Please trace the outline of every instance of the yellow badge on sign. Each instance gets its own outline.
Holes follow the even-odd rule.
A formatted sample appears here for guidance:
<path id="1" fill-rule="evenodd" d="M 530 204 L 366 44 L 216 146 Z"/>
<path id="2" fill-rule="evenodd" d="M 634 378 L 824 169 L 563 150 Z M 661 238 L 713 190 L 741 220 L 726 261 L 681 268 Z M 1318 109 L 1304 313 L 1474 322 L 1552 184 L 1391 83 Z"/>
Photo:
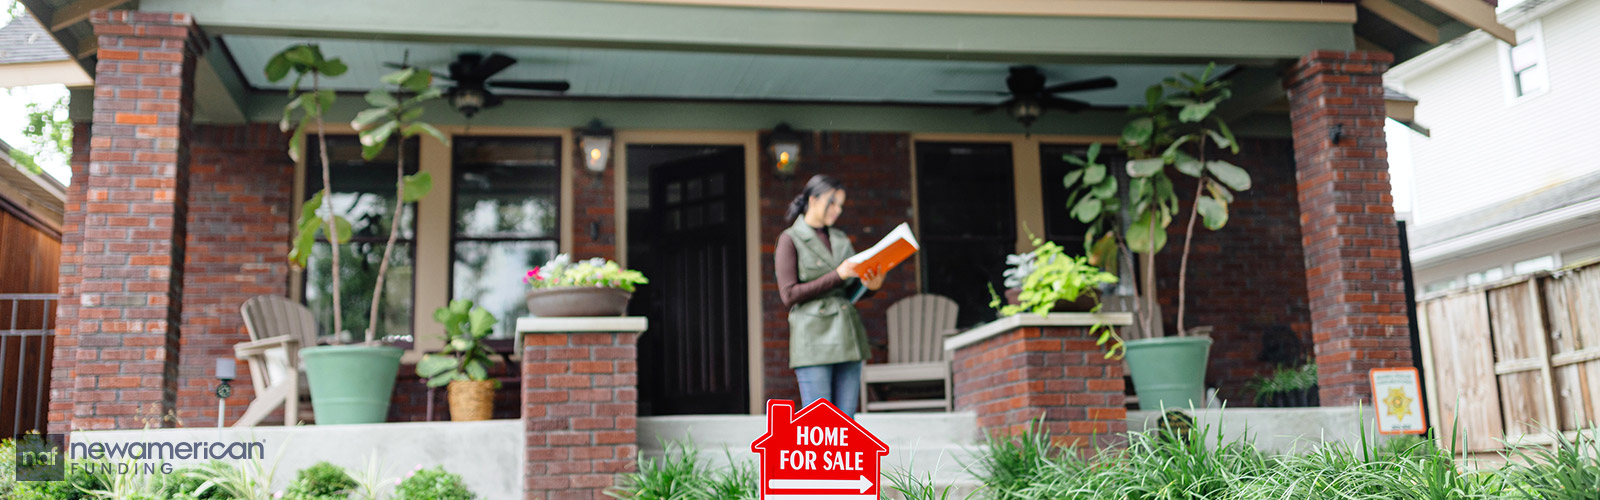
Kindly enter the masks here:
<path id="1" fill-rule="evenodd" d="M 1410 415 L 1410 406 L 1414 400 L 1407 396 L 1404 389 L 1397 387 L 1391 387 L 1387 397 L 1383 399 L 1383 403 L 1387 406 L 1387 413 L 1398 421 L 1404 420 L 1406 416 Z"/>

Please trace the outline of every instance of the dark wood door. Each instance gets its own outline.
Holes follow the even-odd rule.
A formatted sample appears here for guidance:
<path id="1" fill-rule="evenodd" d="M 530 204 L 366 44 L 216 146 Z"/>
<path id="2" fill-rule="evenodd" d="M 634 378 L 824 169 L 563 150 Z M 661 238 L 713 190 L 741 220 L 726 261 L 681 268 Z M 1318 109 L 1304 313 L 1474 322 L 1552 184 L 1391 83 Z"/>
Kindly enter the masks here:
<path id="1" fill-rule="evenodd" d="M 694 155 L 649 166 L 649 228 L 640 232 L 648 234 L 650 278 L 648 305 L 649 330 L 639 339 L 641 410 L 653 415 L 747 413 L 748 397 L 743 151 L 737 147 L 707 148 Z"/>

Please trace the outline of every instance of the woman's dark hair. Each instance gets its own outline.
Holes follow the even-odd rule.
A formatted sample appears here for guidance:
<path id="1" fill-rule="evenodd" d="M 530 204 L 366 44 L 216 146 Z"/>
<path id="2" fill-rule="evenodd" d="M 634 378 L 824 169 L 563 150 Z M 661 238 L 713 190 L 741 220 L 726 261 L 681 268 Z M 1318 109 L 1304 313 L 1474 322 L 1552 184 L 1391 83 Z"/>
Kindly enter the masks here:
<path id="1" fill-rule="evenodd" d="M 807 211 L 810 197 L 815 196 L 821 196 L 836 190 L 843 189 L 842 183 L 837 179 L 827 175 L 819 174 L 810 178 L 801 192 L 791 203 L 786 219 L 792 221 Z"/>

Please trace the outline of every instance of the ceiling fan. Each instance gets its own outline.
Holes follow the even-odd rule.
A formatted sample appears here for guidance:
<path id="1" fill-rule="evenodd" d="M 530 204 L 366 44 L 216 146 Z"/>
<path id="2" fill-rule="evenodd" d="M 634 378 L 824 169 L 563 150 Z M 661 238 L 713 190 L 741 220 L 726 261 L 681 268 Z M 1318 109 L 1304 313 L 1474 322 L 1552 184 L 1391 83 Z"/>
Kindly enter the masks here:
<path id="1" fill-rule="evenodd" d="M 481 53 L 463 53 L 448 65 L 448 75 L 442 75 L 430 71 L 435 77 L 453 81 L 454 85 L 444 93 L 448 101 L 457 111 L 470 118 L 479 111 L 500 105 L 503 99 L 491 92 L 489 88 L 528 90 L 554 92 L 564 92 L 570 88 L 569 82 L 562 80 L 488 80 L 494 75 L 515 64 L 518 60 L 499 53 L 492 53 L 485 58 Z M 400 69 L 408 68 L 405 64 L 385 63 L 388 67 Z"/>
<path id="2" fill-rule="evenodd" d="M 1037 67 L 1029 65 L 1011 66 L 1006 81 L 1007 91 L 964 90 L 939 90 L 940 93 L 973 93 L 1010 97 L 1004 101 L 979 108 L 975 112 L 981 114 L 1004 108 L 1026 128 L 1048 109 L 1075 112 L 1090 108 L 1090 104 L 1083 101 L 1055 96 L 1059 93 L 1112 88 L 1118 84 L 1112 77 L 1102 77 L 1056 84 L 1047 86 L 1047 78 Z"/>

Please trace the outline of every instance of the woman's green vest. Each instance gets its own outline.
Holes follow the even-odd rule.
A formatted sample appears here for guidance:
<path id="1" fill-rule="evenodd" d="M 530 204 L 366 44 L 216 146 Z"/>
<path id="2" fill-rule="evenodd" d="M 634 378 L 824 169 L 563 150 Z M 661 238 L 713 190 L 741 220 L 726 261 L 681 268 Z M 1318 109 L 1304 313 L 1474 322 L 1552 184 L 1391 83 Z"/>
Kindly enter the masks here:
<path id="1" fill-rule="evenodd" d="M 839 287 L 806 301 L 793 305 L 789 310 L 790 336 L 790 368 L 863 360 L 871 356 L 864 325 L 859 313 L 846 295 L 844 287 Z M 815 230 L 800 219 L 785 232 L 794 244 L 797 255 L 798 279 L 803 283 L 812 281 L 832 272 L 846 259 L 856 253 L 845 233 L 837 229 L 829 228 L 829 238 L 832 248 L 824 247 Z"/>

